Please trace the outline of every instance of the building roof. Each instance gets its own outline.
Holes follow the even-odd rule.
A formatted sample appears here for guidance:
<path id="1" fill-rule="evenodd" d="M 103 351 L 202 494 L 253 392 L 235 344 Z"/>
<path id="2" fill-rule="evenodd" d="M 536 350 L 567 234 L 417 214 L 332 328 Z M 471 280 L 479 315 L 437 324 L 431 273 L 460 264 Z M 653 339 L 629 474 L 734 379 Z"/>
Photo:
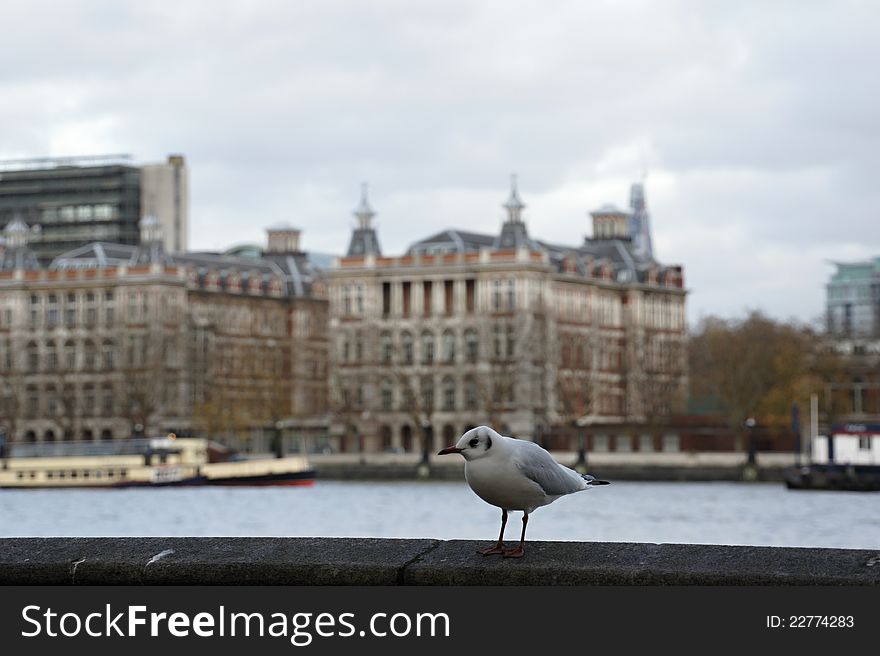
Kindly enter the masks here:
<path id="1" fill-rule="evenodd" d="M 408 247 L 407 254 L 423 254 L 453 252 L 473 252 L 485 247 L 492 247 L 495 241 L 495 236 L 454 229 L 447 229 L 436 234 L 416 242 Z"/>
<path id="2" fill-rule="evenodd" d="M 274 278 L 282 282 L 283 296 L 296 297 L 311 296 L 313 286 L 323 268 L 312 261 L 309 253 L 263 253 L 259 256 L 208 252 L 187 252 L 167 254 L 163 251 L 154 253 L 150 248 L 100 242 L 94 242 L 68 252 L 56 258 L 50 265 L 50 269 L 82 269 L 153 263 L 176 264 L 195 271 L 200 286 L 204 284 L 209 271 L 219 273 L 221 289 L 232 272 L 240 273 L 243 285 L 254 275 L 261 276 L 261 286 L 264 290 Z M 159 259 L 150 259 L 151 254 Z"/>

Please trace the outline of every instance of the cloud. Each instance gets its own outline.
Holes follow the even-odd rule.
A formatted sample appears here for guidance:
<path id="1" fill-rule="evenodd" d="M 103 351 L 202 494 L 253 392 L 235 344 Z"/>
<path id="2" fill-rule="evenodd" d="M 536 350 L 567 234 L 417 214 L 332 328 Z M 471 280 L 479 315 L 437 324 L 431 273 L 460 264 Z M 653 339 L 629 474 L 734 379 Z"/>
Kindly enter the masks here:
<path id="1" fill-rule="evenodd" d="M 130 152 L 144 162 L 182 151 L 191 165 L 192 245 L 217 249 L 239 241 L 262 241 L 261 227 L 283 220 L 300 225 L 308 248 L 337 253 L 346 247 L 361 180 L 369 180 L 384 249 L 394 253 L 433 231 L 452 226 L 492 232 L 499 229 L 509 173 L 518 172 L 532 235 L 551 241 L 578 244 L 589 229 L 588 211 L 605 202 L 626 205 L 629 185 L 648 169 L 647 187 L 659 257 L 685 265 L 692 319 L 705 311 L 731 315 L 753 306 L 777 316 L 814 317 L 823 307 L 828 258 L 877 255 L 878 159 L 878 90 L 870 69 L 880 54 L 874 31 L 880 8 L 865 2 L 816 3 L 578 2 L 455 1 L 444 3 L 327 0 L 316 4 L 261 0 L 217 4 L 203 1 L 125 3 L 81 0 L 66 3 L 2 2 L 0 57 L 16 64 L 0 70 L 0 157 Z"/>

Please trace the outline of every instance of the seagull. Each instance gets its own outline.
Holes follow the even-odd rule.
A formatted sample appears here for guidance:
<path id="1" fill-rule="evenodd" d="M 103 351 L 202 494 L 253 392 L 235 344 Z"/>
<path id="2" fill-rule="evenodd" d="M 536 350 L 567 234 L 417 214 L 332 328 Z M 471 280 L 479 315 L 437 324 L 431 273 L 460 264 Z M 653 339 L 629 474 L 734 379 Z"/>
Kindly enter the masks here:
<path id="1" fill-rule="evenodd" d="M 609 481 L 599 480 L 588 474 L 581 474 L 556 462 L 546 450 L 533 442 L 504 436 L 487 426 L 480 426 L 465 432 L 456 445 L 442 449 L 437 455 L 460 454 L 465 458 L 465 477 L 473 492 L 486 502 L 502 509 L 501 529 L 497 543 L 480 550 L 483 555 L 501 554 L 505 557 L 522 557 L 529 514 L 539 507 L 546 505 L 567 494 L 589 489 L 596 485 L 606 485 Z M 518 546 L 512 549 L 504 549 L 503 538 L 509 511 L 523 511 L 521 539 Z"/>

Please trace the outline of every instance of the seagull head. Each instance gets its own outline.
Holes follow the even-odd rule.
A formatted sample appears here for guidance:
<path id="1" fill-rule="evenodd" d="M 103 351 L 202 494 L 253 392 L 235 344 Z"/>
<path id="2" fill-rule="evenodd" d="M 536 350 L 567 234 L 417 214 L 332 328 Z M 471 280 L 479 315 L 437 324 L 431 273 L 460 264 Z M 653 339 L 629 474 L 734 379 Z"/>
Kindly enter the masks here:
<path id="1" fill-rule="evenodd" d="M 448 447 L 439 451 L 438 455 L 443 455 L 459 453 L 468 461 L 488 456 L 495 451 L 492 451 L 493 445 L 498 446 L 501 442 L 502 438 L 498 433 L 488 426 L 479 426 L 468 431 L 459 439 L 456 445 Z"/>

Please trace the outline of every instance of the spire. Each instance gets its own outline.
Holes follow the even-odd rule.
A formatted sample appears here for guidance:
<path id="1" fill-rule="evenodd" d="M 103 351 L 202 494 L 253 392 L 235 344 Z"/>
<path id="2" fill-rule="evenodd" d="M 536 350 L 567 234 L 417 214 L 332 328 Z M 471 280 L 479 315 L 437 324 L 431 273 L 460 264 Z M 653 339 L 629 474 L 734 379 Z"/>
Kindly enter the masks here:
<path id="1" fill-rule="evenodd" d="M 503 206 L 508 211 L 508 221 L 512 223 L 517 223 L 522 222 L 521 212 L 526 207 L 519 197 L 517 187 L 517 174 L 511 174 L 511 188 L 509 197 Z"/>
<path id="2" fill-rule="evenodd" d="M 360 204 L 353 213 L 359 222 L 353 231 L 347 254 L 348 256 L 371 255 L 382 255 L 376 232 L 372 225 L 372 220 L 375 215 L 374 211 L 369 205 L 367 192 L 368 190 L 367 183 L 362 183 Z"/>
<path id="3" fill-rule="evenodd" d="M 509 249 L 528 248 L 537 251 L 540 247 L 529 238 L 525 224 L 522 218 L 522 211 L 526 206 L 519 197 L 517 187 L 517 177 L 514 173 L 511 177 L 511 187 L 510 194 L 506 202 L 502 206 L 508 211 L 508 219 L 503 223 L 501 231 L 492 246 L 497 249 Z"/>
<path id="4" fill-rule="evenodd" d="M 629 232 L 636 252 L 649 259 L 654 259 L 650 226 L 650 218 L 646 204 L 644 184 L 640 182 L 631 184 L 630 205 L 631 210 Z"/>
<path id="5" fill-rule="evenodd" d="M 366 182 L 363 182 L 361 188 L 361 200 L 359 205 L 354 212 L 354 216 L 358 219 L 358 228 L 363 230 L 371 228 L 371 221 L 375 214 L 368 201 L 368 186 Z"/>

